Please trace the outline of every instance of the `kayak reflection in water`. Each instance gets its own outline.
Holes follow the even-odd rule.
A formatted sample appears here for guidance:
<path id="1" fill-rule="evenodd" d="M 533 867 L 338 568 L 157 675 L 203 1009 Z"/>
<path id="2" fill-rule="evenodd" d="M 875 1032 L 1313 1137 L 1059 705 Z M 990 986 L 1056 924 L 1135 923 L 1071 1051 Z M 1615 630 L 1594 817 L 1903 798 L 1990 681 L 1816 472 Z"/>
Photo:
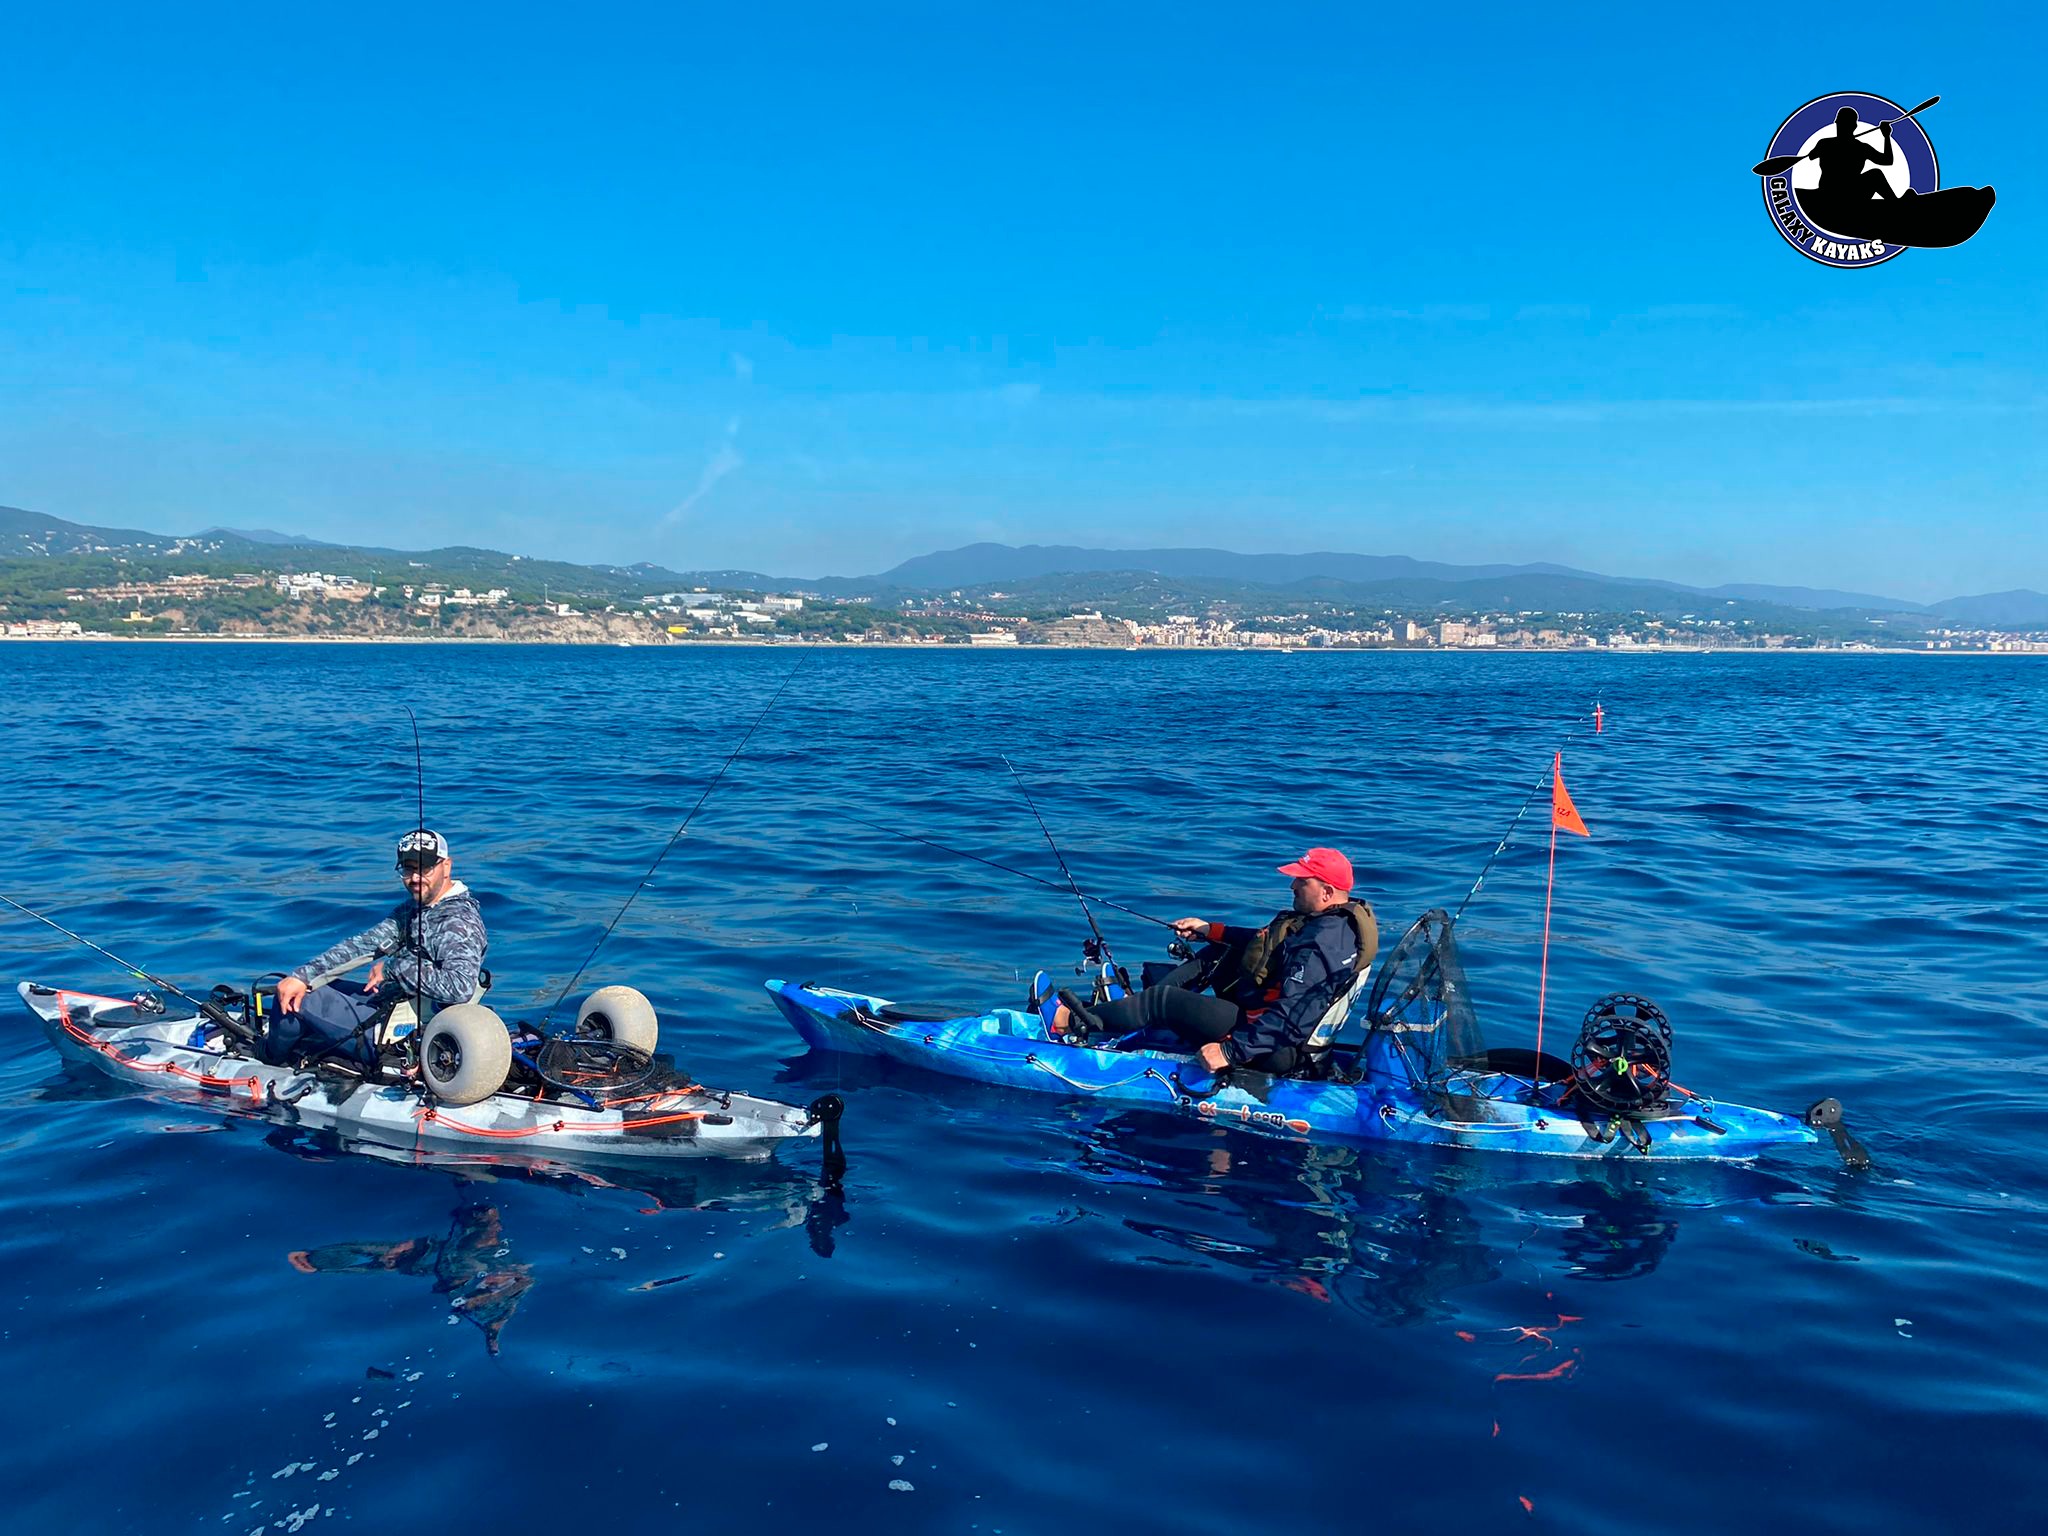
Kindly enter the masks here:
<path id="1" fill-rule="evenodd" d="M 1883 170 L 1867 168 L 1893 165 L 1895 157 L 1890 121 L 1878 124 L 1884 145 L 1881 152 L 1858 139 L 1858 115 L 1853 107 L 1843 106 L 1836 115 L 1837 134 L 1819 139 L 1805 157 L 1817 161 L 1823 176 L 1814 196 L 1829 204 L 1861 203 L 1876 198 L 1889 201 L 1897 196 Z"/>
<path id="2" fill-rule="evenodd" d="M 1291 906 L 1260 928 L 1241 928 L 1197 918 L 1182 918 L 1172 925 L 1182 941 L 1204 943 L 1204 948 L 1130 995 L 1116 984 L 1105 998 L 1088 1005 L 1069 991 L 1053 988 L 1048 973 L 1039 972 L 1030 1001 L 1056 1038 L 1103 1036 L 1103 1043 L 1137 1032 L 1160 1032 L 1198 1050 L 1203 1065 L 1218 1074 L 1237 1065 L 1283 1077 L 1294 1071 L 1323 1019 L 1366 972 L 1377 949 L 1377 928 L 1370 904 L 1352 899 L 1354 876 L 1350 861 L 1336 849 L 1317 847 L 1277 871 L 1291 878 Z"/>
<path id="3" fill-rule="evenodd" d="M 302 1273 L 396 1273 L 434 1278 L 434 1292 L 450 1296 L 450 1309 L 480 1327 L 490 1354 L 499 1353 L 499 1334 L 534 1281 L 529 1265 L 505 1263 L 500 1212 L 492 1206 L 466 1205 L 456 1210 L 448 1236 L 438 1240 L 422 1236 L 398 1243 L 346 1242 L 290 1253 L 289 1262 Z"/>

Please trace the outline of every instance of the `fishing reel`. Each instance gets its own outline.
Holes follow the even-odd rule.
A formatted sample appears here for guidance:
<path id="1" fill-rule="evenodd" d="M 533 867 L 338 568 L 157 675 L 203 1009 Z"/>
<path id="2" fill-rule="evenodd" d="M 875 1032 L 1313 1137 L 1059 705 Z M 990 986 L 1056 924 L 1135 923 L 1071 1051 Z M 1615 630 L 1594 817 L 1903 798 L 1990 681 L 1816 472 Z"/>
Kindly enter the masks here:
<path id="1" fill-rule="evenodd" d="M 1614 993 L 1600 999 L 1587 1011 L 1571 1053 L 1574 1089 L 1586 1108 L 1627 1121 L 1645 1118 L 1668 1102 L 1672 1089 L 1670 1078 L 1672 1031 L 1666 1014 L 1650 1000 L 1633 994 Z"/>
<path id="2" fill-rule="evenodd" d="M 1082 958 L 1073 966 L 1076 977 L 1089 977 L 1091 989 L 1090 1006 L 1099 1006 L 1136 990 L 1129 974 L 1114 957 L 1106 941 L 1098 934 L 1092 934 L 1082 941 Z"/>

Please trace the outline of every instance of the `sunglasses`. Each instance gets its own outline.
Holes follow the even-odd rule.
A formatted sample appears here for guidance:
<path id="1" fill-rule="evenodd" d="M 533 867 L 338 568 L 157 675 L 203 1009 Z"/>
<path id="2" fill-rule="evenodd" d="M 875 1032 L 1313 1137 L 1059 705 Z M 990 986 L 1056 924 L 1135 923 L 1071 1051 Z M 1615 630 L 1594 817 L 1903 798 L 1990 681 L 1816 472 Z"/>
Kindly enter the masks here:
<path id="1" fill-rule="evenodd" d="M 416 858 L 408 857 L 399 859 L 394 867 L 401 874 L 430 871 L 444 861 L 438 856 L 430 855 Z"/>

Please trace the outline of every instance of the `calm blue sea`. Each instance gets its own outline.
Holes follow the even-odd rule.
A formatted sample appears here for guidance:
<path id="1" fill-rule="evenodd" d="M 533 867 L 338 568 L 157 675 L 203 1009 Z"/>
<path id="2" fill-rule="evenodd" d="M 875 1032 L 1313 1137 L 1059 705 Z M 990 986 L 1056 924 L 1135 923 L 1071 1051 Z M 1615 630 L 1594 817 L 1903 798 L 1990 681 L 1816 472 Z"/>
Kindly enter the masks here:
<path id="1" fill-rule="evenodd" d="M 1503 1529 L 1850 1532 L 2036 1528 L 2048 1507 L 2048 987 L 2043 987 L 2048 666 L 2022 658 L 829 652 L 812 655 L 591 969 L 651 994 L 671 1045 L 702 1080 L 802 1100 L 833 1087 L 848 1098 L 844 1189 L 821 1185 L 815 1143 L 759 1167 L 686 1167 L 670 1181 L 496 1177 L 387 1162 L 67 1072 L 24 1011 L 0 1035 L 0 1506 L 11 1529 L 73 1532 L 813 1528 L 1029 1533 Z M 153 970 L 201 986 L 296 964 L 397 900 L 390 843 L 415 817 L 409 703 L 424 731 L 427 812 L 486 905 L 501 1010 L 534 1011 L 554 995 L 797 656 L 768 650 L 10 644 L 0 650 L 7 761 L 3 889 Z M 759 985 L 777 975 L 921 998 L 1015 1000 L 1034 967 L 1076 959 L 1081 920 L 1057 894 L 852 824 L 848 811 L 1057 877 L 1000 754 L 1018 762 L 1083 883 L 1144 911 L 1258 921 L 1286 898 L 1274 865 L 1322 841 L 1348 850 L 1387 930 L 1461 896 L 1572 722 L 1599 699 L 1608 729 L 1566 747 L 1565 776 L 1594 838 L 1560 845 L 1550 993 L 1554 1029 L 1611 989 L 1646 992 L 1672 1015 L 1680 1079 L 1725 1098 L 1794 1110 L 1835 1093 L 1877 1164 L 1852 1175 L 1827 1155 L 1703 1173 L 1279 1145 L 1158 1112 L 1122 1112 L 805 1056 Z M 1463 950 L 1493 1043 L 1531 1043 L 1545 860 L 1540 803 L 1466 915 Z M 4 976 L 120 989 L 116 970 L 11 912 L 0 920 Z M 1104 918 L 1126 961 L 1153 956 L 1155 928 Z"/>

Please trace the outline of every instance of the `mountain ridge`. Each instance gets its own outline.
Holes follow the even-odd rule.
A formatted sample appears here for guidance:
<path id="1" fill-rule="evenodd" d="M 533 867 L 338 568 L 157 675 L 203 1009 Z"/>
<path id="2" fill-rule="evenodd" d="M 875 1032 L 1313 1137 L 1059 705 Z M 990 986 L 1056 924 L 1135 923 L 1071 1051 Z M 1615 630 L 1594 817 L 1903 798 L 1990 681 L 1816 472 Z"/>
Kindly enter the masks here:
<path id="1" fill-rule="evenodd" d="M 649 590 L 711 585 L 756 590 L 806 590 L 834 596 L 972 591 L 990 598 L 1005 587 L 1046 587 L 1064 576 L 1083 589 L 1101 591 L 1104 577 L 1149 577 L 1203 591 L 1218 583 L 1282 594 L 1387 604 L 1452 602 L 1538 609 L 1564 606 L 1675 611 L 1688 604 L 1755 605 L 1761 610 L 1913 617 L 1979 627 L 2048 627 L 2048 595 L 2026 589 L 1959 595 L 1930 605 L 1868 593 L 1764 583 L 1728 583 L 1706 588 L 1657 578 L 1611 576 L 1550 562 L 1457 564 L 1405 556 L 1322 551 L 1301 554 L 1247 553 L 1206 547 L 1114 549 L 1067 545 L 1009 545 L 985 541 L 915 556 L 875 575 L 791 577 L 739 570 L 679 571 L 645 561 L 626 565 L 531 561 L 533 566 L 590 572 L 618 591 L 628 582 L 644 582 Z M 455 557 L 474 565 L 527 563 L 528 557 L 475 546 L 409 551 L 340 544 L 262 529 L 213 528 L 181 536 L 84 524 L 21 508 L 0 506 L 0 558 L 106 555 L 170 558 L 183 555 L 276 559 L 301 550 L 307 559 Z"/>

